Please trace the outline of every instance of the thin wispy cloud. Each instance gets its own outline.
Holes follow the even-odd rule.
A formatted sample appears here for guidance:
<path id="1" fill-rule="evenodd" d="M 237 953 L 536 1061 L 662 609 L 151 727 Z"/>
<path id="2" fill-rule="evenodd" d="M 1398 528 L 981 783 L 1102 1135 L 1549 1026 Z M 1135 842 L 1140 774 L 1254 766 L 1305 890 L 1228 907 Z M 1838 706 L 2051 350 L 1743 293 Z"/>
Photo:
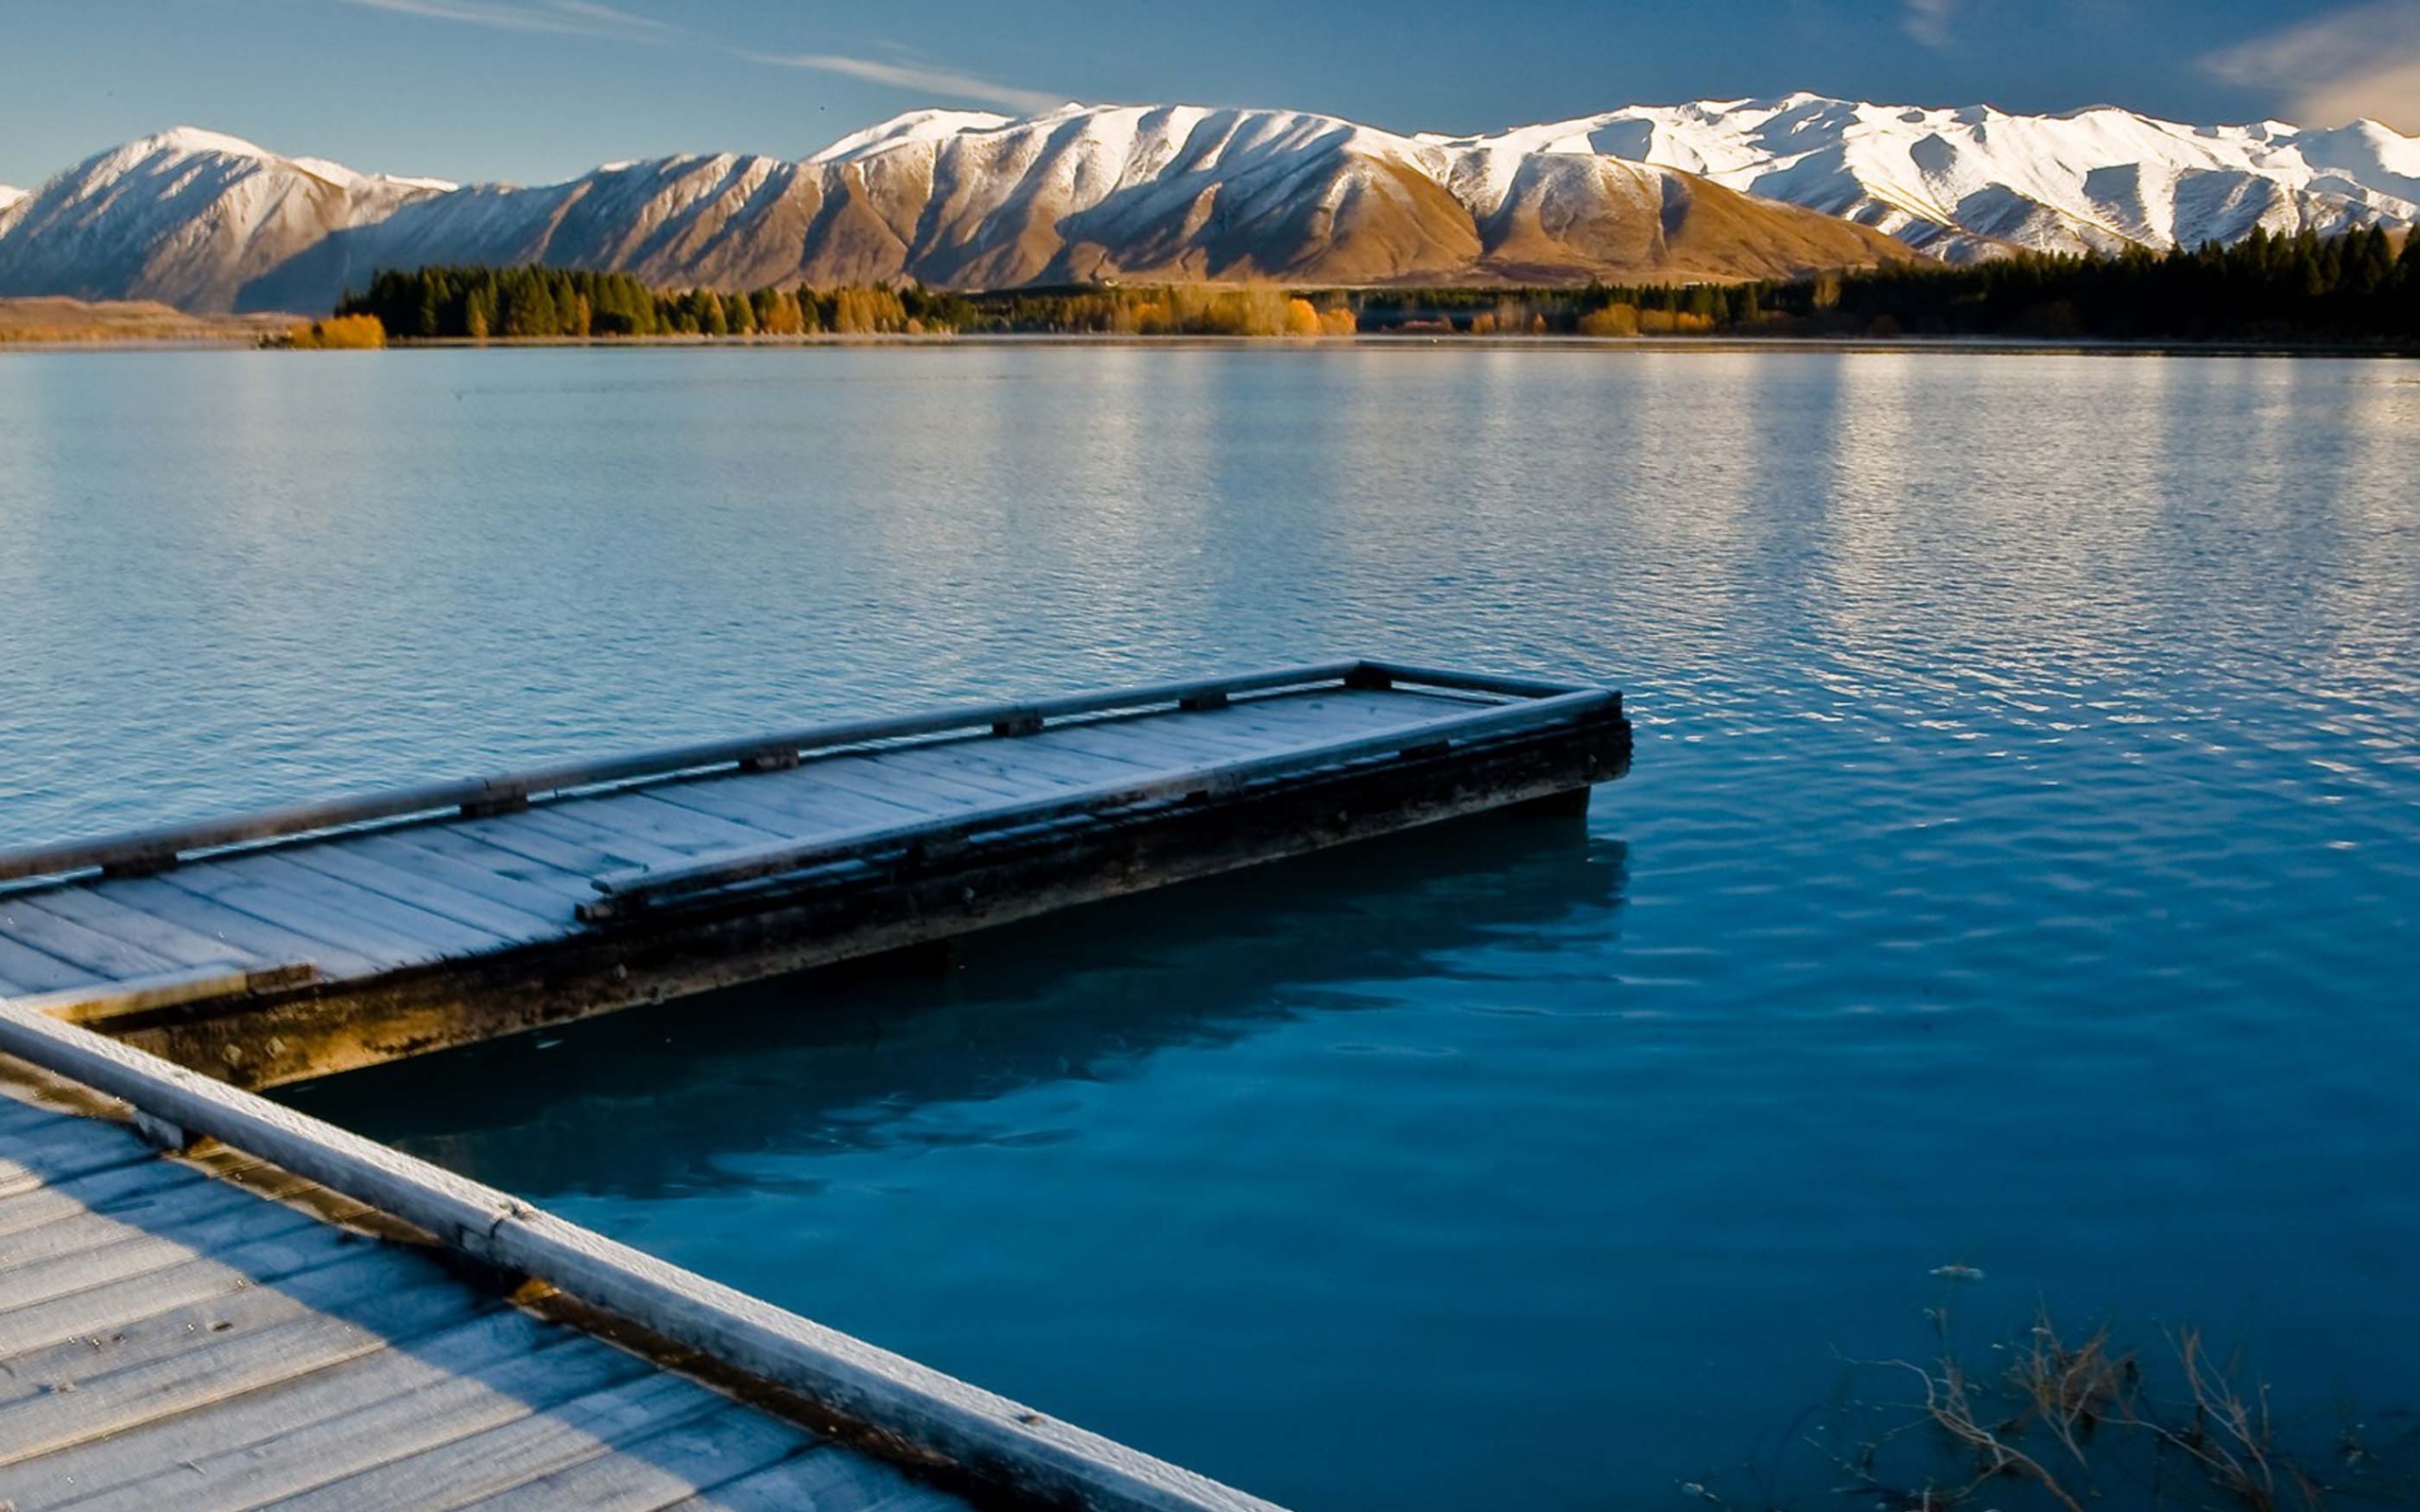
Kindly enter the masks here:
<path id="1" fill-rule="evenodd" d="M 684 43 L 771 66 L 822 72 L 928 96 L 999 105 L 1030 114 L 1065 104 L 1063 94 L 999 82 L 948 67 L 905 59 L 889 60 L 829 53 L 769 53 L 743 49 L 686 33 L 665 22 L 594 0 L 338 0 L 357 8 L 519 32 L 596 36 L 649 43 Z"/>
<path id="2" fill-rule="evenodd" d="M 1903 0 L 1902 26 L 1907 34 L 1925 45 L 1936 49 L 1946 48 L 1952 41 L 1951 29 L 1957 0 Z"/>
<path id="3" fill-rule="evenodd" d="M 889 61 L 831 54 L 751 54 L 747 55 L 757 61 L 777 66 L 823 72 L 914 92 L 1006 106 L 1028 113 L 1038 113 L 1066 103 L 1065 95 L 997 82 L 948 68 L 909 62 Z"/>
<path id="4" fill-rule="evenodd" d="M 340 0 L 357 8 L 520 32 L 613 37 L 640 41 L 665 41 L 678 35 L 677 29 L 663 22 L 590 0 L 542 0 L 529 4 L 508 3 L 504 0 Z"/>
<path id="5" fill-rule="evenodd" d="M 2367 116 L 2406 132 L 2420 130 L 2420 0 L 2372 0 L 2256 38 L 2204 58 L 2202 66 L 2214 77 L 2270 93 L 2297 124 L 2326 128 Z"/>
<path id="6" fill-rule="evenodd" d="M 623 10 L 589 0 L 551 0 L 552 8 L 570 16 L 618 27 L 663 34 L 673 34 L 678 28 L 659 20 Z"/>

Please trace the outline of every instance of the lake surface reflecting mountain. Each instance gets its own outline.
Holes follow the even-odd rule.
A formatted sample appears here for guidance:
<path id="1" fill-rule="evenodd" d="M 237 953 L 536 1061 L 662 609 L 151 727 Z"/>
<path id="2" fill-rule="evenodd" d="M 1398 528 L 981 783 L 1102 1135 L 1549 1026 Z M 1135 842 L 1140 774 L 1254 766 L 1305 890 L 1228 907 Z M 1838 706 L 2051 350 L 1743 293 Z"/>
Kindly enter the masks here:
<path id="1" fill-rule="evenodd" d="M 1000 348 L 0 356 L 0 838 L 12 842 L 868 710 L 1357 653 L 1607 679 L 1629 691 L 1637 765 L 1579 821 L 1485 819 L 997 932 L 913 970 L 829 972 L 298 1089 L 293 1100 L 745 1289 L 1307 1511 L 1686 1504 L 1679 1481 L 1739 1484 L 1840 1383 L 1843 1356 L 1921 1355 L 1942 1302 L 1987 1335 L 2032 1314 L 2203 1324 L 2256 1356 L 2281 1405 L 2309 1419 L 2417 1408 L 2420 1000 L 2420 364 L 2138 357 L 1446 349 Z"/>

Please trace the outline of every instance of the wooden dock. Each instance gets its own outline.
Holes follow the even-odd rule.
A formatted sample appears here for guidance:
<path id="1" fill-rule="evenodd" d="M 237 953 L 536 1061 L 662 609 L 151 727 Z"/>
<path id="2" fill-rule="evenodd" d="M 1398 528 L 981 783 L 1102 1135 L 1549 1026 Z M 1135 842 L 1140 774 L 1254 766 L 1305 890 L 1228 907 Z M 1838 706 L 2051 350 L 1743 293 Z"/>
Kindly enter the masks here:
<path id="1" fill-rule="evenodd" d="M 490 1189 L 242 1091 L 839 959 L 1509 804 L 1582 811 L 1591 786 L 1628 770 L 1631 730 L 1611 690 L 1354 662 L 1034 702 L 871 719 L 0 854 L 0 1509 L 598 1508 L 613 1512 L 951 1512 L 1028 1507 L 1104 1512 L 1277 1512 L 1265 1503 L 643 1255 Z"/>
<path id="2" fill-rule="evenodd" d="M 975 1508 L 1088 1509 L 1092 1512 L 1278 1512 L 1267 1503 L 618 1246 L 494 1191 L 21 1005 L 0 1000 L 0 1504 L 14 1511 L 337 1512 L 974 1512 Z"/>
<path id="3" fill-rule="evenodd" d="M 168 829 L 0 853 L 0 993 L 240 1086 L 268 1086 L 938 938 L 1082 902 L 1511 804 L 1585 808 L 1590 786 L 1626 772 L 1632 741 L 1617 692 L 1356 661 L 1228 678 L 827 725 L 734 741 L 386 793 Z"/>
<path id="4" fill-rule="evenodd" d="M 238 1512 L 251 1508 L 599 1507 L 706 1509 L 788 1506 L 949 1512 L 964 1504 L 870 1458 L 466 1281 L 418 1246 L 367 1236 L 283 1201 L 303 1184 L 255 1160 L 169 1160 L 119 1124 L 44 1107 L 0 1084 L 0 1498 L 20 1512 L 52 1507 Z"/>

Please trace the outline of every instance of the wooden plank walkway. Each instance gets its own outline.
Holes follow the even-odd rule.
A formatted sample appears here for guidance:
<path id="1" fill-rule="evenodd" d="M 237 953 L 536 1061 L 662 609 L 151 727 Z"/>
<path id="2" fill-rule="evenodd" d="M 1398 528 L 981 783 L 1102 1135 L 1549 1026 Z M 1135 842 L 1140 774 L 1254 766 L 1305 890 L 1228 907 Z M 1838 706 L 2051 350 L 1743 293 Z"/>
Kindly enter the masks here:
<path id="1" fill-rule="evenodd" d="M 1278 1512 L 1278 1508 L 646 1257 L 477 1184 L 35 1011 L 0 999 L 0 1507 L 195 1512 L 583 1508 L 613 1512 L 970 1512 L 971 1505 L 1126 1512 Z"/>
<path id="2" fill-rule="evenodd" d="M 253 1508 L 571 1508 L 653 1512 L 782 1507 L 949 1512 L 965 1504 L 867 1456 L 464 1280 L 422 1247 L 368 1235 L 330 1221 L 367 1210 L 310 1211 L 286 1202 L 308 1184 L 251 1159 L 178 1160 L 161 1156 L 124 1125 L 46 1105 L 21 1075 L 0 1080 L 0 1502 L 17 1510 L 236 1512 Z"/>
<path id="3" fill-rule="evenodd" d="M 267 1085 L 960 932 L 1054 907 L 1493 806 L 1585 790 L 1627 769 L 1630 730 L 1611 691 L 1341 662 L 1220 679 L 849 724 L 316 805 L 165 831 L 0 853 L 0 989 L 235 1082 Z"/>

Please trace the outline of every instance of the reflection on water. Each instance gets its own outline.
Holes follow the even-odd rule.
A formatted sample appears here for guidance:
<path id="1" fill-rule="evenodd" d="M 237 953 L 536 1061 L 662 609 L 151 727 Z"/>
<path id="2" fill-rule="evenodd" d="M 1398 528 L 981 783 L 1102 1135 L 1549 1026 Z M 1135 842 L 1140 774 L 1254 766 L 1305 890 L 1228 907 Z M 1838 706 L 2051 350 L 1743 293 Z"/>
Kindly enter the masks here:
<path id="1" fill-rule="evenodd" d="M 1917 1352 L 1945 1263 L 1986 1271 L 1955 1302 L 1987 1331 L 2048 1302 L 2068 1315 L 2199 1321 L 2253 1345 L 2283 1404 L 2409 1408 L 2420 1320 L 2410 1259 L 2420 1246 L 2420 1019 L 2406 950 L 2420 913 L 2420 386 L 2411 364 L 1996 355 L 987 349 L 948 351 L 7 355 L 0 380 L 0 840 L 47 837 L 281 798 L 947 697 L 1053 689 L 1357 651 L 1616 680 L 1640 729 L 1636 765 L 1578 830 L 1482 824 L 999 933 L 918 977 L 821 975 L 310 1089 L 302 1098 L 723 1280 L 1313 1512 L 1645 1505 L 1737 1467 L 1835 1387 L 1838 1356 Z"/>
<path id="2" fill-rule="evenodd" d="M 525 1190 L 584 1191 L 640 1200 L 761 1178 L 723 1163 L 736 1153 L 874 1151 L 908 1144 L 1033 1142 L 1048 1132 L 1002 1127 L 980 1110 L 1062 1080 L 1125 1081 L 1163 1047 L 1212 1050 L 1299 1014 L 1352 1010 L 1374 986 L 1431 978 L 1440 960 L 1484 941 L 1580 929 L 1611 940 L 1624 875 L 1620 842 L 1594 841 L 1576 819 L 1499 815 L 1315 856 L 1268 872 L 1224 877 L 962 939 L 952 946 L 750 987 L 288 1090 L 293 1103 L 477 1177 Z M 497 1098 L 496 1087 L 544 1085 L 544 1100 Z"/>

